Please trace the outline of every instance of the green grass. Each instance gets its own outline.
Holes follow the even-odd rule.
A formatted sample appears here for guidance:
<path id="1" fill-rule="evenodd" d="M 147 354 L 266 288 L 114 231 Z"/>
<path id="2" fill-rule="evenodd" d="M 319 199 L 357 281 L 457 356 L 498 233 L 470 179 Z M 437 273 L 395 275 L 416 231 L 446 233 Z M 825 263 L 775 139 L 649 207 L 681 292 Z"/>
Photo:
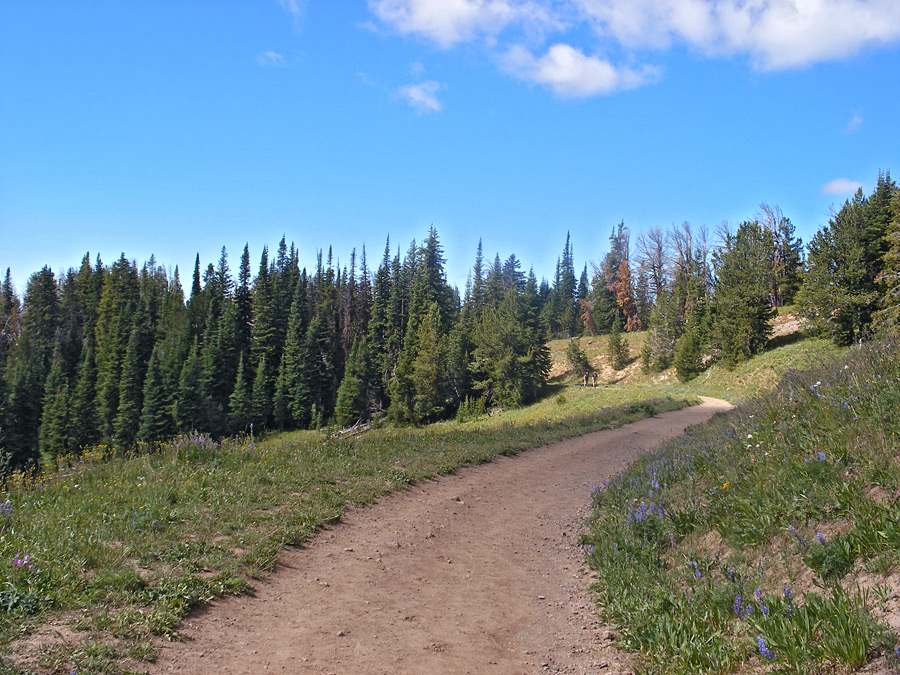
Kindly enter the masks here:
<path id="1" fill-rule="evenodd" d="M 607 620 L 622 627 L 622 646 L 640 653 L 646 673 L 724 673 L 752 667 L 785 673 L 854 670 L 873 660 L 892 660 L 898 638 L 887 629 L 877 599 L 898 592 L 896 572 L 900 560 L 900 345 L 881 343 L 847 351 L 842 358 L 806 372 L 790 371 L 775 391 L 757 398 L 670 443 L 599 486 L 585 544 L 590 565 L 597 570 L 599 609 Z"/>
<path id="2" fill-rule="evenodd" d="M 0 500 L 10 500 L 0 514 L 0 648 L 15 660 L 28 656 L 28 666 L 48 672 L 121 673 L 130 660 L 152 660 L 155 635 L 177 639 L 180 623 L 192 608 L 220 595 L 247 592 L 250 583 L 272 569 L 282 548 L 300 543 L 324 524 L 339 519 L 347 505 L 367 503 L 386 493 L 440 473 L 681 407 L 690 401 L 637 390 L 631 392 L 558 386 L 539 404 L 462 423 L 448 422 L 417 429 L 379 428 L 355 436 L 310 432 L 283 433 L 264 439 L 239 438 L 217 442 L 202 436 L 185 437 L 132 457 L 109 457 L 105 448 L 96 449 L 36 480 L 12 479 Z M 35 655 L 17 653 L 17 639 L 50 620 L 66 623 L 79 637 Z"/>

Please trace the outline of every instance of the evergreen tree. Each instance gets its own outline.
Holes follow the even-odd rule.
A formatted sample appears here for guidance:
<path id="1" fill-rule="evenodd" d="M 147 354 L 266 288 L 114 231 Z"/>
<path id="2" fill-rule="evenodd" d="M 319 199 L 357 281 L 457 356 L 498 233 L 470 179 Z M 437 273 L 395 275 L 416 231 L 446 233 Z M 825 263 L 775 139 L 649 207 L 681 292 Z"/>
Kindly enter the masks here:
<path id="1" fill-rule="evenodd" d="M 123 364 L 119 393 L 119 405 L 114 424 L 115 442 L 119 448 L 129 448 L 136 441 L 141 419 L 143 404 L 144 379 L 150 355 L 153 349 L 153 334 L 152 327 L 149 323 L 149 314 L 145 307 L 137 314 L 129 340 Z"/>
<path id="2" fill-rule="evenodd" d="M 775 314 L 770 299 L 772 259 L 772 235 L 756 221 L 742 223 L 736 233 L 727 235 L 724 248 L 717 251 L 714 257 L 716 272 L 713 335 L 727 365 L 732 366 L 764 350 L 772 330 L 771 321 Z"/>
<path id="3" fill-rule="evenodd" d="M 189 432 L 193 430 L 206 431 L 206 398 L 203 390 L 202 371 L 198 351 L 198 342 L 196 338 L 184 363 L 179 380 L 174 406 L 174 415 L 178 431 Z"/>
<path id="4" fill-rule="evenodd" d="M 11 270 L 7 267 L 4 281 L 0 289 L 0 368 L 4 363 L 18 335 L 18 318 L 20 307 L 20 303 L 15 291 L 11 278 Z"/>
<path id="5" fill-rule="evenodd" d="M 46 267 L 29 277 L 21 313 L 18 320 L 20 333 L 7 359 L 4 373 L 7 396 L 4 417 L 0 424 L 3 429 L 1 468 L 5 471 L 34 468 L 37 464 L 39 453 L 39 434 L 45 396 L 45 384 L 52 367 L 59 317 L 59 301 L 56 280 L 50 268 Z"/>
<path id="6" fill-rule="evenodd" d="M 417 351 L 412 366 L 412 377 L 414 422 L 419 423 L 426 423 L 442 419 L 447 413 L 450 402 L 446 385 L 447 360 L 446 355 L 446 342 L 441 332 L 441 314 L 437 303 L 433 302 L 420 323 L 416 338 Z"/>
<path id="7" fill-rule="evenodd" d="M 704 370 L 703 357 L 703 343 L 700 327 L 694 322 L 689 322 L 677 343 L 674 356 L 674 364 L 679 381 L 686 382 L 694 378 Z"/>
<path id="8" fill-rule="evenodd" d="M 337 393 L 335 409 L 335 419 L 338 425 L 345 427 L 351 426 L 360 420 L 365 419 L 370 410 L 371 404 L 371 381 L 372 377 L 366 338 L 362 337 L 355 342 L 346 366 L 345 373 Z"/>
<path id="9" fill-rule="evenodd" d="M 622 329 L 621 320 L 617 318 L 614 323 L 608 339 L 608 354 L 609 362 L 612 368 L 617 371 L 621 370 L 627 366 L 630 356 L 628 343 L 622 337 Z"/>
<path id="10" fill-rule="evenodd" d="M 807 272 L 798 299 L 801 315 L 808 320 L 812 330 L 829 335 L 838 345 L 848 345 L 867 336 L 880 295 L 875 281 L 880 270 L 873 266 L 873 250 L 876 246 L 867 227 L 868 202 L 861 189 L 830 219 L 828 224 L 815 234 L 808 247 Z"/>
<path id="11" fill-rule="evenodd" d="M 585 376 L 594 372 L 586 354 L 580 345 L 578 340 L 574 338 L 569 340 L 566 350 L 566 358 L 573 372 L 577 379 L 582 380 Z"/>
<path id="12" fill-rule="evenodd" d="M 73 443 L 74 449 L 79 449 L 93 445 L 99 442 L 99 432 L 96 413 L 96 387 L 97 373 L 94 359 L 93 336 L 88 334 L 83 345 L 81 359 L 78 365 L 71 404 L 71 416 Z"/>
<path id="13" fill-rule="evenodd" d="M 41 425 L 39 432 L 40 452 L 44 462 L 53 462 L 58 455 L 72 454 L 76 449 L 71 433 L 71 419 L 69 382 L 64 372 L 63 359 L 55 359 L 45 384 Z"/>
<path id="14" fill-rule="evenodd" d="M 243 432 L 248 430 L 253 419 L 253 402 L 251 386 L 249 380 L 243 354 L 240 355 L 235 385 L 229 400 L 229 424 L 233 431 Z"/>
<path id="15" fill-rule="evenodd" d="M 98 426 L 102 439 L 110 441 L 114 438 L 114 421 L 118 410 L 121 370 L 132 328 L 133 318 L 139 304 L 139 288 L 137 271 L 134 264 L 122 254 L 106 274 L 101 297 L 95 334 L 95 358 L 97 370 L 97 410 Z"/>
<path id="16" fill-rule="evenodd" d="M 137 437 L 140 442 L 149 443 L 163 440 L 168 437 L 173 435 L 175 429 L 172 417 L 172 403 L 166 387 L 163 372 L 155 350 L 151 352 L 142 394 L 143 402 Z"/>
<path id="17" fill-rule="evenodd" d="M 258 363 L 255 377 L 253 382 L 251 398 L 252 398 L 252 420 L 255 426 L 262 428 L 268 426 L 272 411 L 272 406 L 273 392 L 270 386 L 270 378 L 267 371 L 266 362 L 266 357 L 264 354 Z"/>
<path id="18" fill-rule="evenodd" d="M 890 208 L 892 215 L 888 228 L 886 238 L 888 248 L 884 258 L 884 267 L 877 280 L 880 286 L 882 296 L 880 304 L 881 309 L 874 315 L 875 327 L 896 333 L 900 326 L 900 189 L 895 189 Z"/>

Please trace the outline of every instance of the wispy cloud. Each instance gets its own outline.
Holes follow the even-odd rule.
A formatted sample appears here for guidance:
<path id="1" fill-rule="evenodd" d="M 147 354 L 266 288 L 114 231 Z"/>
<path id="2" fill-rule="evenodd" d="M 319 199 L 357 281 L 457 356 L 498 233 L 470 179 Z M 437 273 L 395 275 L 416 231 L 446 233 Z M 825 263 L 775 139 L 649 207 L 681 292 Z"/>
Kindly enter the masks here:
<path id="1" fill-rule="evenodd" d="M 441 85 L 435 81 L 428 81 L 420 83 L 400 87 L 398 91 L 399 96 L 419 112 L 423 113 L 440 112 L 443 107 L 437 96 L 437 92 L 441 89 Z"/>
<path id="2" fill-rule="evenodd" d="M 283 10 L 293 17 L 295 24 L 299 24 L 303 17 L 306 9 L 307 0 L 278 0 Z"/>
<path id="3" fill-rule="evenodd" d="M 862 125 L 864 121 L 863 117 L 858 114 L 854 114 L 852 118 L 848 123 L 845 128 L 845 133 L 852 133 L 858 130 Z"/>
<path id="4" fill-rule="evenodd" d="M 838 178 L 825 183 L 821 188 L 821 195 L 849 196 L 855 194 L 858 189 L 863 187 L 862 183 L 844 178 Z"/>
<path id="5" fill-rule="evenodd" d="M 509 50 L 501 60 L 508 71 L 517 76 L 549 87 L 558 95 L 565 97 L 586 97 L 611 93 L 640 86 L 654 79 L 658 73 L 650 67 L 637 70 L 625 67 L 617 67 L 608 61 L 595 56 L 590 56 L 567 44 L 554 44 L 541 58 L 536 58 L 525 48 L 516 46 Z"/>
<path id="6" fill-rule="evenodd" d="M 480 37 L 494 37 L 510 25 L 516 23 L 527 24 L 530 29 L 553 19 L 546 2 L 515 0 L 368 0 L 369 9 L 381 22 L 402 34 L 416 34 L 434 42 L 444 48 Z"/>
<path id="7" fill-rule="evenodd" d="M 285 60 L 283 56 L 273 51 L 266 51 L 257 55 L 256 60 L 257 64 L 264 67 L 273 66 L 281 66 L 285 65 Z"/>

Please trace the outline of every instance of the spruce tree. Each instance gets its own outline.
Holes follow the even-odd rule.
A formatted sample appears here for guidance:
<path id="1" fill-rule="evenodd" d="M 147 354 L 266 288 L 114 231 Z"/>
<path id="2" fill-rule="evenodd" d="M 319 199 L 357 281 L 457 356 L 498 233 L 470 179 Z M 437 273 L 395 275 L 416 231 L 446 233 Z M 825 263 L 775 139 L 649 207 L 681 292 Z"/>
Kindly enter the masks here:
<path id="1" fill-rule="evenodd" d="M 179 380 L 174 407 L 174 415 L 178 431 L 189 432 L 193 430 L 207 431 L 205 423 L 206 414 L 206 398 L 203 390 L 202 371 L 198 351 L 198 342 L 195 338 L 187 358 L 184 363 Z"/>
<path id="2" fill-rule="evenodd" d="M 75 451 L 71 430 L 70 393 L 69 381 L 65 374 L 62 359 L 55 359 L 46 382 L 44 392 L 42 418 L 39 434 L 40 452 L 44 462 L 53 463 L 57 456 L 70 454 Z"/>
<path id="3" fill-rule="evenodd" d="M 256 374 L 253 383 L 251 396 L 252 402 L 252 421 L 257 428 L 263 428 L 268 426 L 270 417 L 272 412 L 272 405 L 273 391 L 270 387 L 270 379 L 267 370 L 266 357 L 264 354 L 257 365 Z"/>
<path id="4" fill-rule="evenodd" d="M 153 335 L 152 328 L 149 324 L 149 314 L 145 307 L 137 314 L 129 340 L 123 364 L 119 390 L 119 405 L 114 424 L 115 442 L 119 448 L 130 448 L 136 441 L 142 415 L 144 382 L 149 356 L 153 349 Z"/>
<path id="5" fill-rule="evenodd" d="M 348 427 L 365 418 L 369 411 L 371 391 L 371 380 L 372 376 L 366 339 L 362 337 L 355 342 L 346 366 L 345 373 L 337 393 L 335 409 L 335 420 L 339 426 Z"/>
<path id="6" fill-rule="evenodd" d="M 628 363 L 630 356 L 628 343 L 624 339 L 622 335 L 622 326 L 621 321 L 617 318 L 614 322 L 608 340 L 607 353 L 611 367 L 616 371 L 622 370 Z"/>
<path id="7" fill-rule="evenodd" d="M 770 297 L 773 243 L 771 234 L 756 221 L 742 223 L 734 234 L 727 235 L 724 248 L 716 252 L 714 259 L 716 267 L 713 336 L 727 366 L 731 367 L 764 349 L 772 332 L 771 322 L 775 314 Z"/>
<path id="8" fill-rule="evenodd" d="M 419 324 L 416 339 L 416 354 L 412 364 L 413 418 L 416 423 L 428 423 L 443 418 L 447 413 L 450 402 L 446 385 L 447 362 L 446 355 L 446 342 L 441 332 L 441 312 L 437 303 L 433 301 Z"/>
<path id="9" fill-rule="evenodd" d="M 229 399 L 229 425 L 234 432 L 244 432 L 248 430 L 253 419 L 253 403 L 251 386 L 247 374 L 247 370 L 243 354 L 240 357 L 234 389 Z"/>
<path id="10" fill-rule="evenodd" d="M 151 354 L 148 364 L 142 395 L 143 403 L 137 437 L 141 442 L 150 443 L 163 440 L 173 435 L 175 430 L 172 415 L 172 407 L 171 398 L 165 385 L 164 375 L 155 349 Z"/>

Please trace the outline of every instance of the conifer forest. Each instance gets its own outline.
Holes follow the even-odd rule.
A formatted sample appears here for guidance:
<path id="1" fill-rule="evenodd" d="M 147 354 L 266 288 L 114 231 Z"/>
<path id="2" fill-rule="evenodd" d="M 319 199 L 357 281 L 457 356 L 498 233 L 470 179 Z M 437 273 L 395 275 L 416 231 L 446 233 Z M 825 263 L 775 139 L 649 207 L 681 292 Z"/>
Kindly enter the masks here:
<path id="1" fill-rule="evenodd" d="M 225 247 L 216 263 L 196 260 L 187 290 L 177 268 L 172 272 L 152 257 L 140 265 L 123 254 L 110 263 L 86 253 L 79 266 L 60 273 L 45 267 L 31 275 L 20 298 L 7 267 L 0 294 L 0 472 L 31 471 L 96 445 L 125 452 L 193 430 L 217 436 L 330 426 L 347 427 L 376 420 L 401 425 L 420 425 L 456 416 L 461 418 L 532 402 L 544 393 L 550 368 L 549 339 L 647 330 L 639 358 L 644 370 L 661 371 L 674 366 L 680 379 L 695 377 L 715 359 L 733 366 L 765 348 L 771 333 L 770 322 L 779 306 L 795 304 L 808 329 L 846 345 L 900 327 L 900 190 L 885 171 L 870 194 L 858 190 L 804 246 L 780 208 L 763 204 L 754 219 L 712 231 L 687 225 L 651 228 L 634 236 L 623 222 L 612 229 L 608 253 L 577 270 L 572 246 L 567 235 L 552 280 L 540 280 L 513 254 L 486 258 L 479 241 L 465 289 L 447 284 L 443 247 L 433 226 L 421 243 L 413 242 L 405 252 L 388 242 L 377 264 L 370 263 L 364 248 L 340 267 L 329 252 L 319 252 L 314 270 L 300 269 L 297 246 L 283 238 L 273 253 L 264 248 L 256 266 L 245 245 L 234 272 Z"/>

